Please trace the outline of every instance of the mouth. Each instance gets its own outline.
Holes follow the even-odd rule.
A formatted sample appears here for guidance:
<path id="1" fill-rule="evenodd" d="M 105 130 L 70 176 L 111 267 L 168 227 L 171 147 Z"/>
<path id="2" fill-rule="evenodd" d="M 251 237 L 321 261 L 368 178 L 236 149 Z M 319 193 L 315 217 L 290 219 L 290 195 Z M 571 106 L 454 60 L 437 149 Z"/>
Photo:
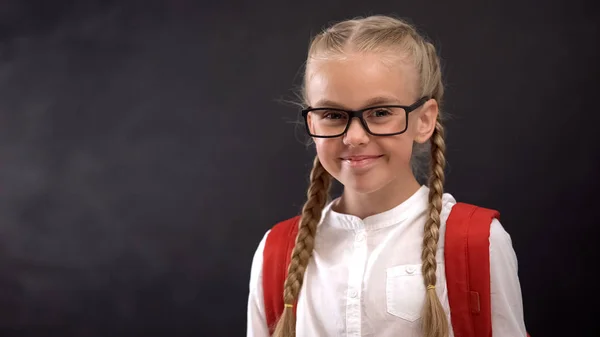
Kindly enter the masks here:
<path id="1" fill-rule="evenodd" d="M 342 161 L 351 167 L 355 168 L 364 167 L 373 163 L 378 159 L 384 156 L 382 155 L 363 155 L 359 156 L 355 156 L 341 157 Z"/>

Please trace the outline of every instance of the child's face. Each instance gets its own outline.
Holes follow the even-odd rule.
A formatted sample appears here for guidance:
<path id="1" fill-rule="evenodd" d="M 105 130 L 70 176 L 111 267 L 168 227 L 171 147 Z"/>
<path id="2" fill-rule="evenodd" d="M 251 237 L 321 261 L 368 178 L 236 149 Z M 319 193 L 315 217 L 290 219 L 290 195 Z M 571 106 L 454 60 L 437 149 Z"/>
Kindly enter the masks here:
<path id="1" fill-rule="evenodd" d="M 361 193 L 369 193 L 374 192 L 393 182 L 401 184 L 412 176 L 410 164 L 413 141 L 425 142 L 429 137 L 433 129 L 437 115 L 437 104 L 431 99 L 425 105 L 409 114 L 408 127 L 405 133 L 393 136 L 373 136 L 368 133 L 357 118 L 353 119 L 347 133 L 337 138 L 314 138 L 318 156 L 325 169 L 348 189 Z M 411 62 L 399 62 L 390 58 L 382 59 L 375 55 L 353 54 L 343 59 L 320 60 L 309 64 L 306 85 L 306 97 L 311 107 L 334 107 L 357 110 L 374 105 L 373 99 L 384 98 L 375 104 L 380 105 L 384 104 L 411 105 L 420 98 L 418 90 L 418 76 Z M 367 160 L 348 160 L 354 156 L 370 156 Z"/>

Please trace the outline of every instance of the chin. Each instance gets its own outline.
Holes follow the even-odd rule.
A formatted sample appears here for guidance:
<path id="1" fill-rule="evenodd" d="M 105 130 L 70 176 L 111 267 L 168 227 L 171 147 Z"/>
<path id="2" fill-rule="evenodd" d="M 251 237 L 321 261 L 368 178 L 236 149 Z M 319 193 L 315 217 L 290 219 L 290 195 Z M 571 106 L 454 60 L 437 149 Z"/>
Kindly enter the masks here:
<path id="1" fill-rule="evenodd" d="M 353 191 L 360 194 L 370 194 L 376 192 L 380 190 L 389 184 L 392 179 L 382 179 L 382 176 L 372 175 L 367 175 L 365 176 L 359 176 L 343 177 L 340 181 L 345 188 Z"/>

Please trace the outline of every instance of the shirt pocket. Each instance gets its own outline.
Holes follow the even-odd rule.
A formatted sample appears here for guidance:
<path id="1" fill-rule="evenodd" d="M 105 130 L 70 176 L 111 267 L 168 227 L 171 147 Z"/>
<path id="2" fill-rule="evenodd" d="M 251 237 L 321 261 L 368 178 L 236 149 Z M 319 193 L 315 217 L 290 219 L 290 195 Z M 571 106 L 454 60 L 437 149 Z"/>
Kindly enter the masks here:
<path id="1" fill-rule="evenodd" d="M 387 268 L 386 273 L 386 302 L 387 312 L 390 314 L 408 321 L 413 322 L 420 318 L 425 299 L 425 290 L 424 281 L 421 270 L 422 264 L 407 264 Z"/>

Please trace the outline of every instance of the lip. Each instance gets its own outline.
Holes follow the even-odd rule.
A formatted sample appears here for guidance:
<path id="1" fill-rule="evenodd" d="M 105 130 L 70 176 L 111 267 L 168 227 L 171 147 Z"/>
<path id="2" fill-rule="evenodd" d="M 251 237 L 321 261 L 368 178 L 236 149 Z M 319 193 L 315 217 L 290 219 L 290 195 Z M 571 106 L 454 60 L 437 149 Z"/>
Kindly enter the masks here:
<path id="1" fill-rule="evenodd" d="M 382 157 L 382 155 L 357 155 L 353 156 L 350 156 L 341 158 L 344 163 L 348 165 L 352 168 L 363 168 L 368 166 L 372 164 L 378 159 Z"/>

